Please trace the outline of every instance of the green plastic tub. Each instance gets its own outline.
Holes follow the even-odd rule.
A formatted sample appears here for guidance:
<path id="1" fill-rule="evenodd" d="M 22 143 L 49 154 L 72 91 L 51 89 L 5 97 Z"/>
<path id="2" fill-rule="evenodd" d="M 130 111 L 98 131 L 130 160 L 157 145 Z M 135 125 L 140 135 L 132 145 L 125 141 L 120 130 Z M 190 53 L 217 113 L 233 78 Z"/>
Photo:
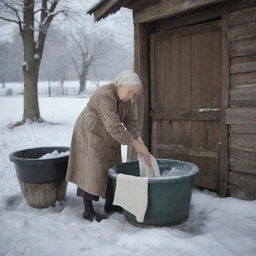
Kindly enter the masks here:
<path id="1" fill-rule="evenodd" d="M 124 209 L 123 210 L 123 214 L 130 223 L 141 226 L 168 226 L 180 224 L 188 219 L 194 177 L 198 173 L 199 169 L 195 164 L 189 162 L 167 159 L 157 159 L 161 175 L 163 176 L 155 178 L 149 178 L 148 193 L 148 205 L 144 220 L 144 222 L 137 222 L 135 216 Z M 123 163 L 114 166 L 108 170 L 108 176 L 111 182 L 114 193 L 115 190 L 117 174 L 121 173 L 135 176 L 139 176 L 139 161 L 132 161 L 130 162 Z M 173 167 L 177 170 L 170 171 Z"/>

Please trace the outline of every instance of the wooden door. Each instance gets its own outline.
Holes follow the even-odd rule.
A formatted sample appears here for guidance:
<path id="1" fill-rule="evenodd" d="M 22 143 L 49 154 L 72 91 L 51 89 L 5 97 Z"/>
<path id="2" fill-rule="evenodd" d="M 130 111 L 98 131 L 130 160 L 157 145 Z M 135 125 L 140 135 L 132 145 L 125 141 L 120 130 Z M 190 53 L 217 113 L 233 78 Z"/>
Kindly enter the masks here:
<path id="1" fill-rule="evenodd" d="M 220 144 L 221 116 L 221 27 L 220 21 L 215 21 L 202 24 L 189 26 L 151 34 L 150 39 L 150 105 L 151 127 L 151 151 L 157 158 L 168 158 L 182 160 L 194 163 L 199 167 L 200 170 L 193 184 L 218 191 Z"/>

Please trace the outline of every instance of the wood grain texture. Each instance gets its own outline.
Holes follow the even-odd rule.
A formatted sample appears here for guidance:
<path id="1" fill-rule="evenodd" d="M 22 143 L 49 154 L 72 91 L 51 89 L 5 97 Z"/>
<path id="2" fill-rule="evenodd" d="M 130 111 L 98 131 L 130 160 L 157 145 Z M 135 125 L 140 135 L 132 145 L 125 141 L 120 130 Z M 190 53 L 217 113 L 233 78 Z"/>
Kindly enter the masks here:
<path id="1" fill-rule="evenodd" d="M 162 158 L 167 157 L 196 163 L 199 167 L 201 171 L 195 180 L 195 184 L 212 189 L 218 190 L 219 169 L 219 144 L 220 140 L 221 100 L 221 22 L 219 20 L 212 22 L 207 22 L 203 24 L 160 32 L 151 34 L 151 72 L 151 81 L 150 85 L 151 95 L 152 139 L 152 150 L 157 156 Z"/>
<path id="2" fill-rule="evenodd" d="M 38 184 L 28 183 L 24 183 L 19 181 L 21 190 L 24 197 L 29 205 L 36 208 L 46 208 L 52 205 L 57 201 L 55 200 L 64 200 L 65 198 L 67 186 L 67 182 L 66 181 L 62 181 L 51 183 L 42 183 Z"/>
<path id="3" fill-rule="evenodd" d="M 135 99 L 135 103 L 137 111 L 137 115 L 141 129 L 142 133 L 142 137 L 145 144 L 150 149 L 150 126 L 149 121 L 150 123 L 149 116 L 149 31 L 148 33 L 149 28 L 147 24 L 134 24 L 134 47 L 135 53 L 134 66 L 134 70 L 139 76 L 142 82 L 142 90 L 140 94 Z M 135 160 L 137 159 L 137 153 L 132 147 L 128 146 L 128 152 L 127 157 L 128 161 Z"/>
<path id="4" fill-rule="evenodd" d="M 256 184 L 256 175 L 254 174 L 237 172 L 233 171 L 230 171 L 229 174 L 230 190 L 230 195 L 237 198 L 249 200 L 255 200 L 256 196 L 256 188 L 255 190 Z"/>
<path id="5" fill-rule="evenodd" d="M 226 109 L 225 114 L 225 123 L 228 124 L 256 124 L 256 108 L 252 107 L 248 108 L 230 108 Z"/>
<path id="6" fill-rule="evenodd" d="M 249 151 L 238 149 L 236 149 L 230 148 L 230 155 L 229 166 L 230 170 L 249 173 L 256 175 L 256 152 Z"/>
<path id="7" fill-rule="evenodd" d="M 220 196 L 225 197 L 228 192 L 228 164 L 229 160 L 228 149 L 228 127 L 225 122 L 225 109 L 228 108 L 229 102 L 229 82 L 230 84 L 229 76 L 229 72 L 230 72 L 229 68 L 230 66 L 228 54 L 228 25 L 229 27 L 228 20 L 228 15 L 223 15 L 222 18 L 221 42 L 222 46 L 221 49 L 222 53 L 221 66 L 222 64 L 221 79 L 221 105 L 222 113 L 221 111 L 220 134 L 220 145 L 219 174 L 219 192 Z"/>

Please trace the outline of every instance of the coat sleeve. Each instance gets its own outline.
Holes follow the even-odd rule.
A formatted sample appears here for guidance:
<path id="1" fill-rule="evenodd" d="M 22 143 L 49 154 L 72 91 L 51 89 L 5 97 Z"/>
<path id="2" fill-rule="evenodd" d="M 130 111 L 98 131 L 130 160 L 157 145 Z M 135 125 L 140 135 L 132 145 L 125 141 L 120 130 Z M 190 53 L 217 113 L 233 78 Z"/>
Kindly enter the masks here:
<path id="1" fill-rule="evenodd" d="M 113 99 L 104 95 L 99 95 L 98 98 L 98 102 L 99 102 L 97 110 L 100 117 L 106 129 L 109 133 L 115 140 L 121 144 L 126 145 L 128 145 L 134 138 L 134 137 L 123 125 L 116 111 L 116 102 L 113 101 Z"/>
<path id="2" fill-rule="evenodd" d="M 137 121 L 136 114 L 134 104 L 135 103 L 131 102 L 128 105 L 128 109 L 127 114 L 124 120 L 124 124 L 127 129 L 132 133 L 135 138 L 141 136 L 141 132 L 140 128 L 138 124 L 138 119 Z"/>

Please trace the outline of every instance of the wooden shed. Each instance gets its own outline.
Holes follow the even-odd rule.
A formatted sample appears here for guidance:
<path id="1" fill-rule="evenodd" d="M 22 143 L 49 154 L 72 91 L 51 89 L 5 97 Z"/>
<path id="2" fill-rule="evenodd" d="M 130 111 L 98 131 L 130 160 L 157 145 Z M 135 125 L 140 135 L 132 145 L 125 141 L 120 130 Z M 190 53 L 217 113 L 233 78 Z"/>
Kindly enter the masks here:
<path id="1" fill-rule="evenodd" d="M 102 0 L 87 13 L 94 13 L 96 21 L 124 7 L 133 9 L 134 30 L 135 62 L 134 70 L 140 75 L 145 90 L 136 102 L 145 108 L 139 107 L 138 111 L 143 127 L 143 137 L 152 153 L 159 158 L 169 158 L 183 160 L 195 163 L 199 166 L 200 171 L 195 180 L 194 184 L 199 187 L 215 191 L 222 197 L 229 196 L 251 200 L 256 198 L 256 0 Z"/>

